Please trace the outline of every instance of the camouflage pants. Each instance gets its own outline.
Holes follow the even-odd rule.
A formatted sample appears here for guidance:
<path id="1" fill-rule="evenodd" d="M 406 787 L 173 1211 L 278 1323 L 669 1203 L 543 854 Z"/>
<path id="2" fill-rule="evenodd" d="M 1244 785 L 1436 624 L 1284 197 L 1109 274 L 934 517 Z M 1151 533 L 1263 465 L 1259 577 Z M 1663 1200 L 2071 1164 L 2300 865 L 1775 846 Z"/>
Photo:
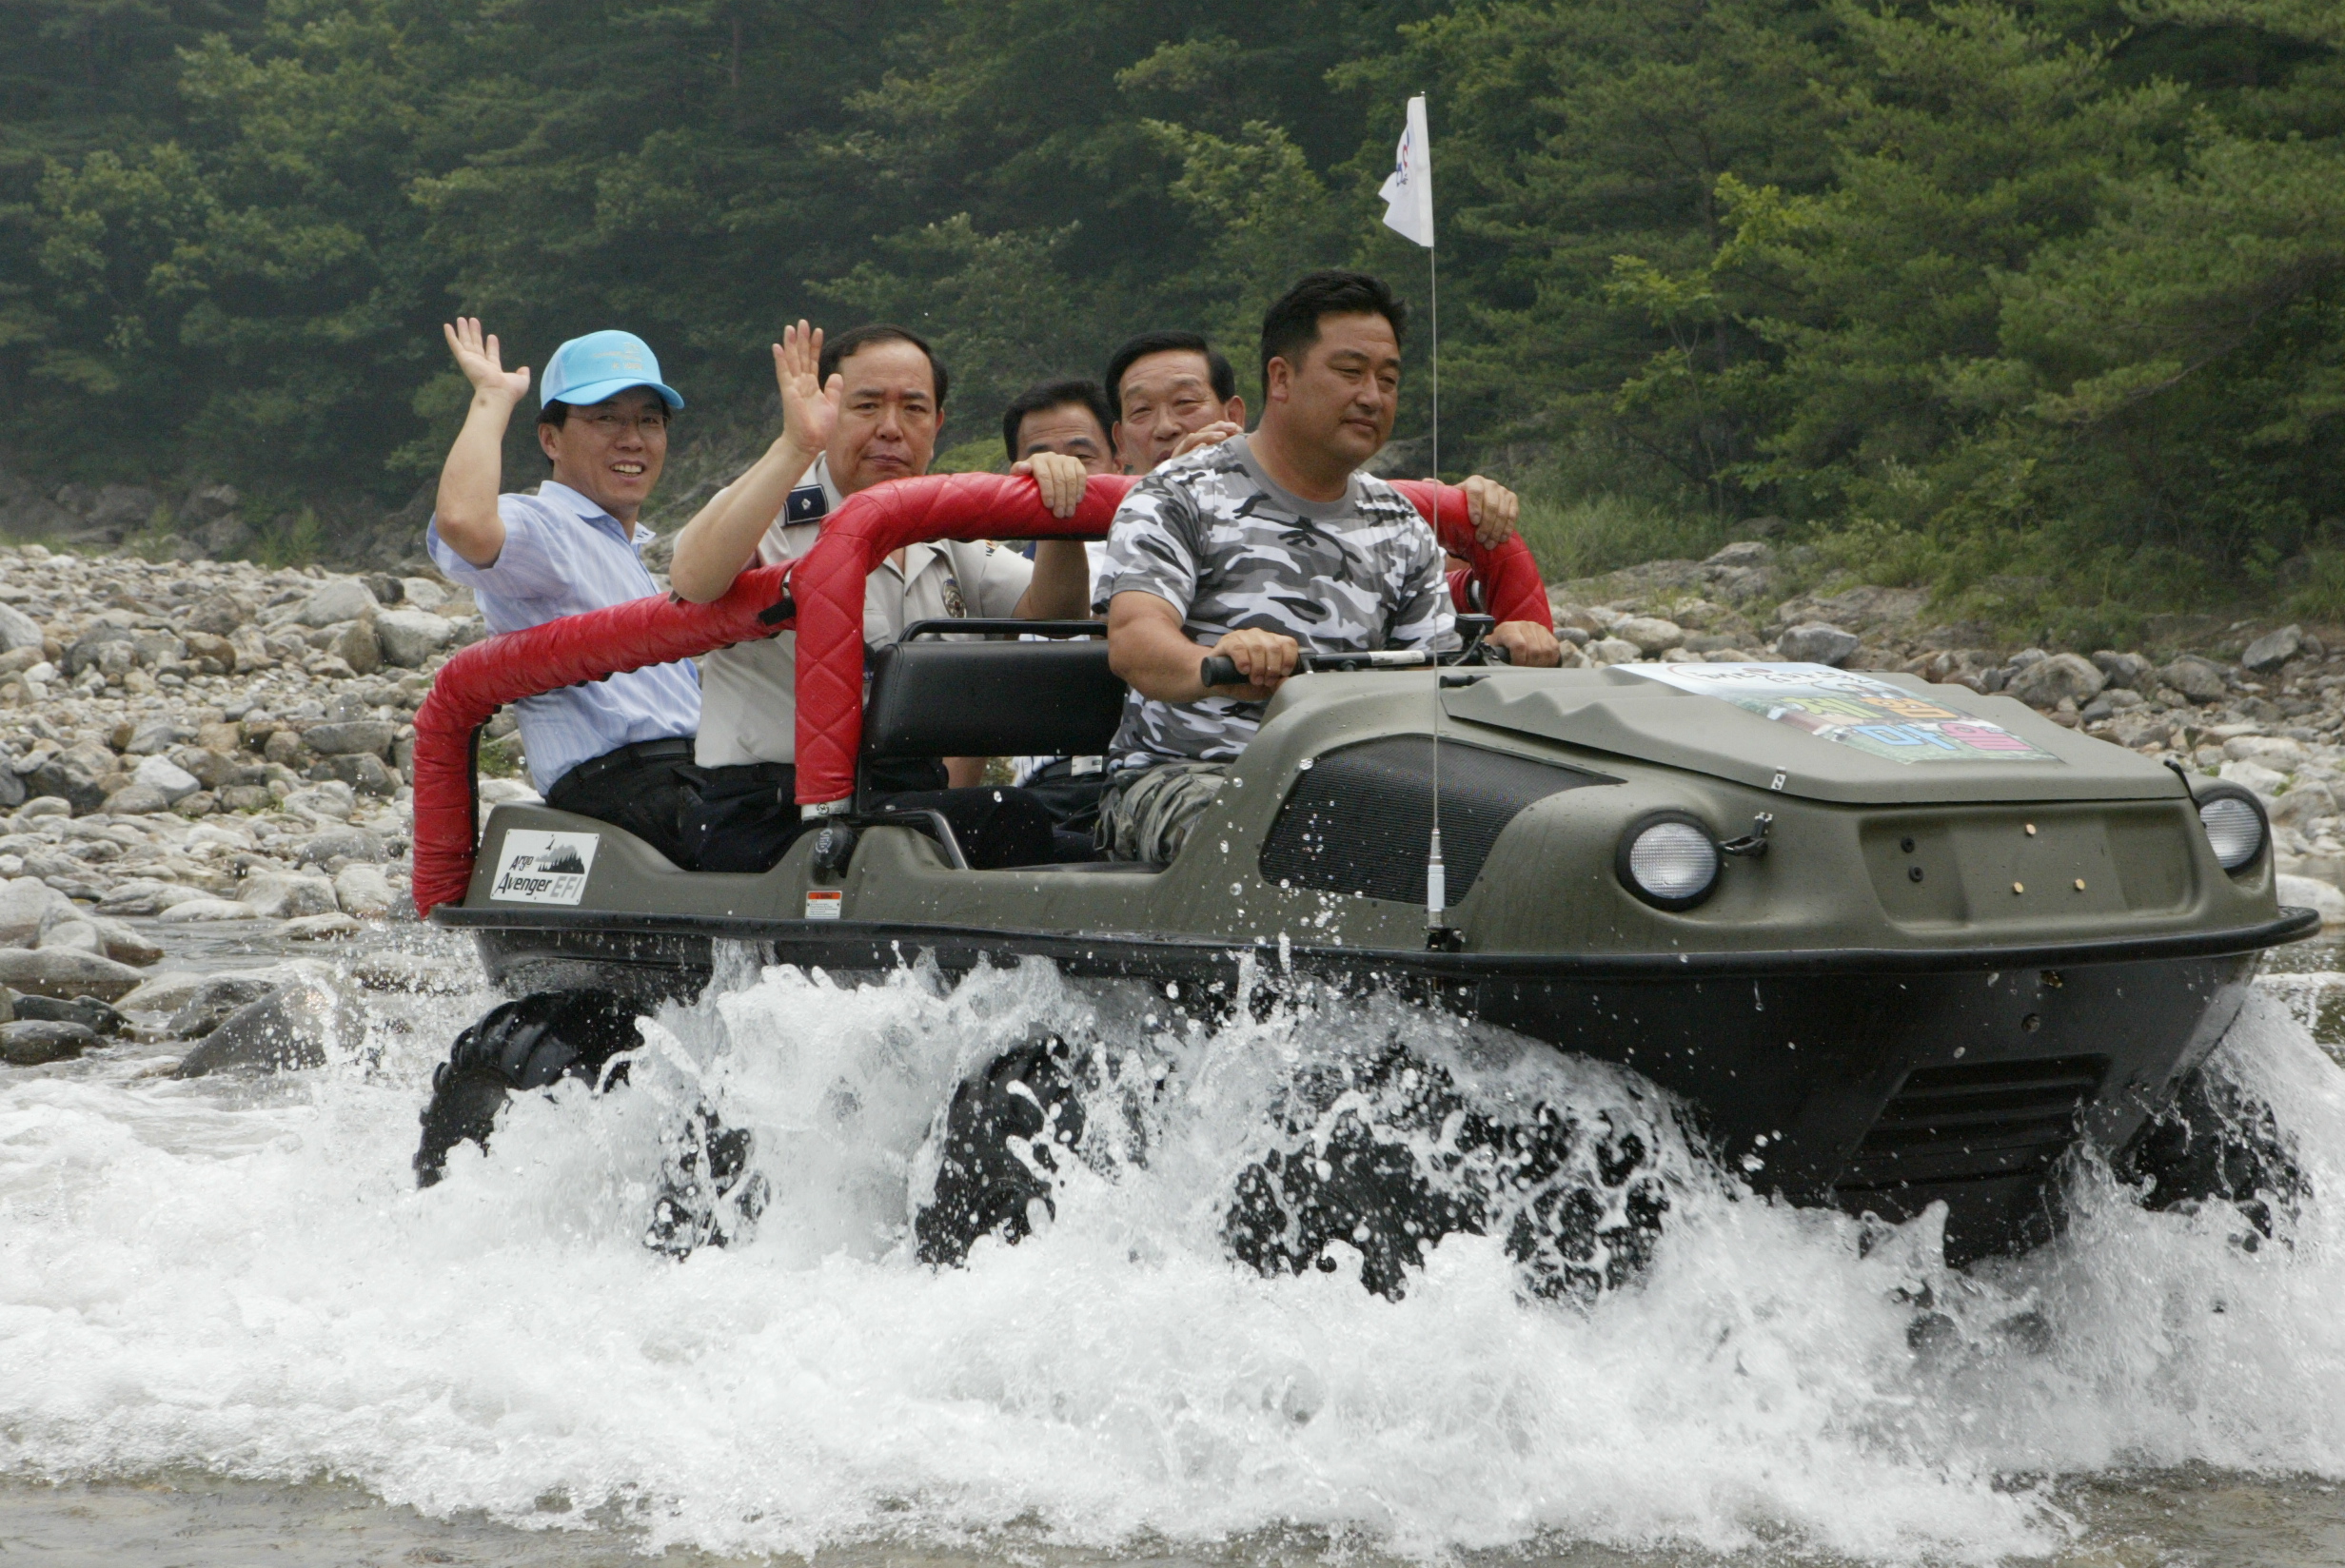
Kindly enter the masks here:
<path id="1" fill-rule="evenodd" d="M 1229 763 L 1172 762 L 1118 774 L 1110 780 L 1100 798 L 1096 841 L 1108 859 L 1167 865 L 1175 859 L 1195 823 L 1227 782 Z"/>

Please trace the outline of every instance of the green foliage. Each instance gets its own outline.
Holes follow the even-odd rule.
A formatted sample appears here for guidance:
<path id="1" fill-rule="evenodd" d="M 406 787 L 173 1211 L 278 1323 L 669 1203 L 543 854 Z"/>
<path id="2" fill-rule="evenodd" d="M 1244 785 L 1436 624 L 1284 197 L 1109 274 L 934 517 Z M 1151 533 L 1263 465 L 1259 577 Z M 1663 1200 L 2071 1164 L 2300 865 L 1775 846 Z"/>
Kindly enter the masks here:
<path id="1" fill-rule="evenodd" d="M 1578 576 L 1646 555 L 1702 555 L 1758 512 L 1786 517 L 1823 572 L 1933 585 L 1941 609 L 2022 625 L 2116 626 L 2141 605 L 2192 609 L 2261 595 L 2331 614 L 2345 486 L 2345 11 L 2325 0 L 1306 0 L 1272 8 L 1212 0 L 1171 10 L 1128 0 L 0 0 L 15 49 L 0 66 L 0 374 L 20 402 L 0 461 L 48 480 L 225 476 L 253 498 L 268 559 L 299 559 L 322 526 L 299 499 L 403 498 L 435 469 L 465 399 L 438 338 L 442 319 L 477 312 L 533 367 L 565 336 L 615 323 L 645 334 L 690 402 L 660 504 L 671 524 L 771 432 L 770 343 L 788 321 L 893 318 L 931 335 L 955 373 L 944 461 L 990 468 L 998 407 L 1032 379 L 1094 369 L 1123 335 L 1160 324 L 1206 330 L 1251 380 L 1259 311 L 1295 273 L 1328 264 L 1379 268 L 1422 307 L 1425 255 L 1377 223 L 1404 96 L 1429 93 L 1442 231 L 1444 460 L 1522 480 L 1547 569 Z M 1411 333 L 1401 436 L 1425 430 L 1427 333 Z M 542 471 L 522 429 L 508 450 L 515 483 Z"/>

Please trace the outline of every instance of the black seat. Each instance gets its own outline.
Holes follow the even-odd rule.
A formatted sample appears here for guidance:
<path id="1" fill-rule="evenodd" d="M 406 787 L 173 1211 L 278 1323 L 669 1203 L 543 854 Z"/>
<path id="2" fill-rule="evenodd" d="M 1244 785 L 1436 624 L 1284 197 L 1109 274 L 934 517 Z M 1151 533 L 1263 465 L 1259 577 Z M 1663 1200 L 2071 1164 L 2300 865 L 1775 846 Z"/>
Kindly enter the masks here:
<path id="1" fill-rule="evenodd" d="M 865 761 L 962 755 L 1090 755 L 1105 753 L 1119 724 L 1127 687 L 1110 669 L 1104 623 L 957 619 L 918 621 L 897 641 L 875 653 L 860 747 Z M 934 640 L 938 635 L 1034 633 L 1091 633 L 1091 640 Z"/>

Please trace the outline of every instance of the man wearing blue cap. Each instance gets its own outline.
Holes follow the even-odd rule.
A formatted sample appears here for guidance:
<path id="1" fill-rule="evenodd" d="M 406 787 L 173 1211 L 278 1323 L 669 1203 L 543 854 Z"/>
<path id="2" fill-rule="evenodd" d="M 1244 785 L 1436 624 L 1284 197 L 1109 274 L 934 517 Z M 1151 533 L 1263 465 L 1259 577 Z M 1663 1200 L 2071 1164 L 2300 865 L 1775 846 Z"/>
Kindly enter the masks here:
<path id="1" fill-rule="evenodd" d="M 553 472 L 536 494 L 500 493 L 502 443 L 513 410 L 529 388 L 529 369 L 503 370 L 498 339 L 467 317 L 443 329 L 458 365 L 474 387 L 469 412 L 445 461 L 425 542 L 434 562 L 450 579 L 473 588 L 489 631 L 503 633 L 659 593 L 640 552 L 655 536 L 635 520 L 663 468 L 669 417 L 684 403 L 662 381 L 657 360 L 642 340 L 621 330 L 598 331 L 562 343 L 547 363 L 536 433 Z M 693 754 L 701 698 L 695 667 L 689 661 L 658 666 L 523 699 L 515 706 L 532 781 L 551 806 L 621 826 L 680 864 L 680 820 L 695 801 Z"/>

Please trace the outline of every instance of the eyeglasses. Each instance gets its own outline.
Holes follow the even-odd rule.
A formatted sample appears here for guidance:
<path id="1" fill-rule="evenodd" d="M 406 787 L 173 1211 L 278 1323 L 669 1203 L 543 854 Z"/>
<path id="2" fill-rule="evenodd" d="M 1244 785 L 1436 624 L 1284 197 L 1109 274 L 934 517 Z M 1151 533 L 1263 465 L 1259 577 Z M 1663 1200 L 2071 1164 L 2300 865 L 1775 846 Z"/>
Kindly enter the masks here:
<path id="1" fill-rule="evenodd" d="M 632 417 L 613 412 L 603 412 L 581 415 L 581 419 L 599 434 L 615 437 L 627 429 L 646 435 L 657 434 L 664 435 L 668 427 L 668 416 L 662 411 L 648 411 Z"/>

